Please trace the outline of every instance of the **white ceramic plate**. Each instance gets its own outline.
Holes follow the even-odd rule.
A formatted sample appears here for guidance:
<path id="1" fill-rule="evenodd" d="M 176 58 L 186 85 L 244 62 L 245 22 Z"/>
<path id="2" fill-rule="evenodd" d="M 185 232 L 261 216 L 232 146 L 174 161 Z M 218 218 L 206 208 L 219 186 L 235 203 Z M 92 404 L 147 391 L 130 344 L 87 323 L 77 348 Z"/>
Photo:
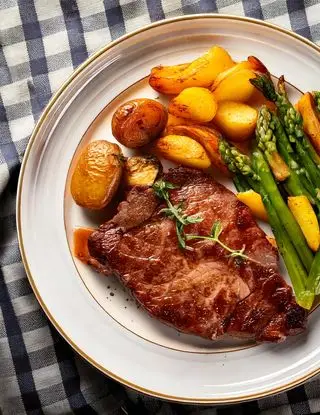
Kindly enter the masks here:
<path id="1" fill-rule="evenodd" d="M 192 60 L 214 44 L 224 46 L 236 61 L 251 55 L 259 57 L 275 75 L 285 74 L 287 80 L 302 90 L 319 89 L 320 57 L 319 48 L 302 38 L 277 27 L 251 19 L 219 15 L 194 15 L 160 22 L 123 37 L 96 53 L 80 67 L 53 97 L 36 127 L 24 158 L 18 190 L 17 217 L 21 251 L 30 282 L 39 301 L 53 324 L 78 353 L 103 372 L 126 385 L 148 394 L 176 401 L 203 403 L 224 403 L 241 401 L 266 396 L 297 385 L 320 371 L 320 313 L 317 309 L 310 317 L 307 333 L 289 339 L 281 345 L 267 344 L 259 345 L 237 340 L 210 342 L 192 336 L 182 335 L 147 316 L 143 310 L 139 309 L 116 280 L 99 275 L 72 257 L 72 229 L 77 226 L 96 226 L 104 220 L 107 211 L 95 216 L 74 205 L 69 190 L 69 168 L 77 151 L 90 141 L 96 139 L 114 140 L 110 130 L 110 122 L 113 111 L 121 103 L 133 97 L 158 97 L 144 78 L 153 66 L 160 64 L 173 64 Z M 291 98 L 297 98 L 297 91 L 291 88 Z"/>

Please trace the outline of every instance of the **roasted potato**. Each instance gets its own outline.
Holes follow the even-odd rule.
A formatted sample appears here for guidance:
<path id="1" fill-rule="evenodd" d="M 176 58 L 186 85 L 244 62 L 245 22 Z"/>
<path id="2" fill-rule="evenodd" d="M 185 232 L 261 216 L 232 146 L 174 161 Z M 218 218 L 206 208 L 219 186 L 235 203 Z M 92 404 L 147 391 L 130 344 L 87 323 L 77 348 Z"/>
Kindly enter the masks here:
<path id="1" fill-rule="evenodd" d="M 157 177 L 162 170 L 162 167 L 160 162 L 156 157 L 152 156 L 132 156 L 127 159 L 124 165 L 124 182 L 127 187 L 136 186 L 152 186 Z"/>
<path id="2" fill-rule="evenodd" d="M 262 220 L 266 222 L 268 221 L 268 215 L 263 203 L 262 199 L 260 194 L 252 190 L 247 190 L 249 191 L 241 192 L 236 195 L 239 200 L 249 207 L 255 217 Z"/>
<path id="3" fill-rule="evenodd" d="M 181 125 L 194 125 L 194 121 L 190 119 L 185 118 L 176 116 L 172 114 L 168 113 L 168 119 L 166 127 L 166 130 L 172 126 Z"/>
<path id="4" fill-rule="evenodd" d="M 253 135 L 256 126 L 257 116 L 257 110 L 243 103 L 228 101 L 224 101 L 218 104 L 218 109 L 213 121 L 217 127 L 229 140 L 237 142 L 240 141 L 245 141 Z"/>
<path id="5" fill-rule="evenodd" d="M 209 158 L 204 149 L 198 142 L 194 140 L 189 137 L 180 135 L 168 135 L 158 139 L 155 143 L 154 147 L 154 151 L 160 156 L 164 158 L 185 166 L 190 167 L 201 169 L 205 169 L 210 167 L 211 163 Z"/>
<path id="6" fill-rule="evenodd" d="M 314 98 L 309 91 L 302 96 L 298 102 L 298 109 L 303 119 L 303 126 L 305 133 L 309 136 L 312 143 L 318 154 L 320 154 L 320 123 L 319 118 L 318 111 L 315 106 Z"/>
<path id="7" fill-rule="evenodd" d="M 200 87 L 191 87 L 185 89 L 176 97 L 169 103 L 168 111 L 175 116 L 193 120 L 196 122 L 208 122 L 212 120 L 216 113 L 217 109 L 217 104 L 215 99 L 212 93 L 208 89 Z"/>
<path id="8" fill-rule="evenodd" d="M 255 72 L 264 73 L 268 73 L 268 69 L 264 66 L 260 60 L 253 56 L 249 56 L 247 60 L 245 61 L 240 62 L 236 64 L 230 68 L 220 73 L 216 78 L 214 82 L 211 87 L 211 90 L 215 90 L 220 83 L 226 78 L 230 76 L 235 74 L 237 72 L 244 70 L 250 70 Z"/>
<path id="9" fill-rule="evenodd" d="M 250 83 L 250 79 L 256 78 L 253 71 L 248 69 L 241 69 L 243 70 L 236 71 L 225 77 L 217 86 L 212 89 L 214 96 L 217 101 L 234 101 L 245 102 L 249 100 L 255 89 L 255 87 Z"/>
<path id="10" fill-rule="evenodd" d="M 293 214 L 299 225 L 303 233 L 310 248 L 315 252 L 317 252 L 319 248 L 320 242 L 319 224 L 315 213 L 307 197 L 303 195 L 299 196 L 292 196 L 288 197 L 288 206 Z"/>
<path id="11" fill-rule="evenodd" d="M 211 161 L 213 166 L 225 175 L 229 176 L 229 171 L 221 157 L 219 150 L 219 145 L 220 133 L 214 129 L 200 125 L 178 125 L 176 126 L 172 126 L 167 128 L 168 135 L 181 135 L 189 137 L 195 140 L 203 146 L 207 153 L 207 154 Z"/>
<path id="12" fill-rule="evenodd" d="M 122 104 L 115 112 L 112 119 L 112 132 L 115 138 L 122 144 L 130 148 L 137 148 L 146 145 L 159 136 L 166 126 L 168 116 L 166 108 L 159 102 L 155 100 L 144 98 L 139 99 L 135 99 Z"/>
<path id="13" fill-rule="evenodd" d="M 186 88 L 195 86 L 198 87 L 209 87 L 213 82 L 219 73 L 235 65 L 227 51 L 220 47 L 214 46 L 206 53 L 192 62 L 188 64 L 173 66 L 159 66 L 152 69 L 149 79 L 149 83 L 152 88 L 164 94 L 173 95 L 178 94 Z"/>
<path id="14" fill-rule="evenodd" d="M 71 193 L 73 198 L 78 205 L 90 209 L 102 209 L 109 203 L 116 192 L 119 185 L 122 172 L 121 151 L 118 145 L 104 140 L 92 141 L 82 152 L 74 170 L 71 181 Z"/>

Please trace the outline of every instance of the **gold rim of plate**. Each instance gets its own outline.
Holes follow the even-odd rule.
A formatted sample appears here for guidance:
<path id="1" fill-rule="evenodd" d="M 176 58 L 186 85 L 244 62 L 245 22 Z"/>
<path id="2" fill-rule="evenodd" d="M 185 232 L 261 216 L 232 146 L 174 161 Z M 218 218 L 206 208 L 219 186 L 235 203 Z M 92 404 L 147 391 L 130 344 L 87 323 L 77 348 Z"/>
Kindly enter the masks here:
<path id="1" fill-rule="evenodd" d="M 51 98 L 35 126 L 26 149 L 24 157 L 22 162 L 17 191 L 17 202 L 16 206 L 17 214 L 17 226 L 18 240 L 23 263 L 31 286 L 37 299 L 48 318 L 60 334 L 73 348 L 78 354 L 99 370 L 106 375 L 130 388 L 154 397 L 171 401 L 185 403 L 208 404 L 219 404 L 234 403 L 258 399 L 290 389 L 303 383 L 319 373 L 320 373 L 320 367 L 304 376 L 289 383 L 263 392 L 235 397 L 215 398 L 188 398 L 164 394 L 144 388 L 118 376 L 99 364 L 77 346 L 55 319 L 48 309 L 37 288 L 30 270 L 24 247 L 21 225 L 21 194 L 25 169 L 32 146 L 36 138 L 38 132 L 54 104 L 75 78 L 89 65 L 104 53 L 124 41 L 138 34 L 149 30 L 153 28 L 176 22 L 200 19 L 221 19 L 248 22 L 257 25 L 264 26 L 285 34 L 302 42 L 320 53 L 320 47 L 302 36 L 274 24 L 250 18 L 223 14 L 196 14 L 182 16 L 159 21 L 145 26 L 128 34 L 124 35 L 98 50 L 79 66 L 62 85 Z"/>

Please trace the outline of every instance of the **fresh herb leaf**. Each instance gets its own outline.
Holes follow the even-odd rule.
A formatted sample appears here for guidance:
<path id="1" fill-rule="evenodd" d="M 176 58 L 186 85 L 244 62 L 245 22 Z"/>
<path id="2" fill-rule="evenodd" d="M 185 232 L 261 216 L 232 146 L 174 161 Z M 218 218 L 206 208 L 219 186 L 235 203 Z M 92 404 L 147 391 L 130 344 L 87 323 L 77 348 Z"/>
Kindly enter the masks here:
<path id="1" fill-rule="evenodd" d="M 209 236 L 205 236 L 189 234 L 185 234 L 185 239 L 186 241 L 199 239 L 213 241 L 211 242 L 217 243 L 223 248 L 227 251 L 229 252 L 229 256 L 232 258 L 238 258 L 250 260 L 256 262 L 256 261 L 246 255 L 245 254 L 245 245 L 243 246 L 241 250 L 235 250 L 229 247 L 222 242 L 219 238 L 220 235 L 223 229 L 220 221 L 216 221 L 213 225 Z"/>
<path id="2" fill-rule="evenodd" d="M 216 239 L 218 239 L 222 231 L 222 226 L 220 221 L 217 221 L 213 224 L 210 235 L 211 236 Z"/>
<path id="3" fill-rule="evenodd" d="M 184 226 L 201 222 L 203 219 L 197 216 L 189 216 L 185 214 L 182 202 L 175 206 L 171 203 L 168 190 L 176 189 L 180 187 L 170 182 L 165 181 L 160 179 L 153 184 L 153 188 L 155 192 L 158 197 L 165 200 L 167 204 L 166 208 L 161 209 L 160 213 L 164 214 L 171 219 L 175 221 L 177 237 L 180 248 L 185 249 L 191 249 L 186 246 L 185 234 L 184 231 Z"/>

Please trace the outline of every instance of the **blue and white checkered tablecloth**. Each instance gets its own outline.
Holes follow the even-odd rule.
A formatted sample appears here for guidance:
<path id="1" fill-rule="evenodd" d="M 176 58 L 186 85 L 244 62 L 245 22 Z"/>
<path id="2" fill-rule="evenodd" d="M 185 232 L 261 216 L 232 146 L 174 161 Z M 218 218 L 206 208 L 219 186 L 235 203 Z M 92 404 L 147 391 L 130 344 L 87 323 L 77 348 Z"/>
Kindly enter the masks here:
<path id="1" fill-rule="evenodd" d="M 15 204 L 17 183 L 21 161 L 34 124 L 51 96 L 74 69 L 93 52 L 113 39 L 153 21 L 184 14 L 213 12 L 248 16 L 266 20 L 292 30 L 316 42 L 320 43 L 320 3 L 316 0 L 242 0 L 72 0 L 0 0 L 0 305 L 0 413 L 7 414 L 138 414 L 180 415 L 185 414 L 218 415 L 235 414 L 292 414 L 303 415 L 320 411 L 320 381 L 316 380 L 286 393 L 258 401 L 225 407 L 199 407 L 168 403 L 147 397 L 129 390 L 104 376 L 81 359 L 60 336 L 48 321 L 35 298 L 29 284 L 22 264 L 18 245 L 15 218 Z"/>

